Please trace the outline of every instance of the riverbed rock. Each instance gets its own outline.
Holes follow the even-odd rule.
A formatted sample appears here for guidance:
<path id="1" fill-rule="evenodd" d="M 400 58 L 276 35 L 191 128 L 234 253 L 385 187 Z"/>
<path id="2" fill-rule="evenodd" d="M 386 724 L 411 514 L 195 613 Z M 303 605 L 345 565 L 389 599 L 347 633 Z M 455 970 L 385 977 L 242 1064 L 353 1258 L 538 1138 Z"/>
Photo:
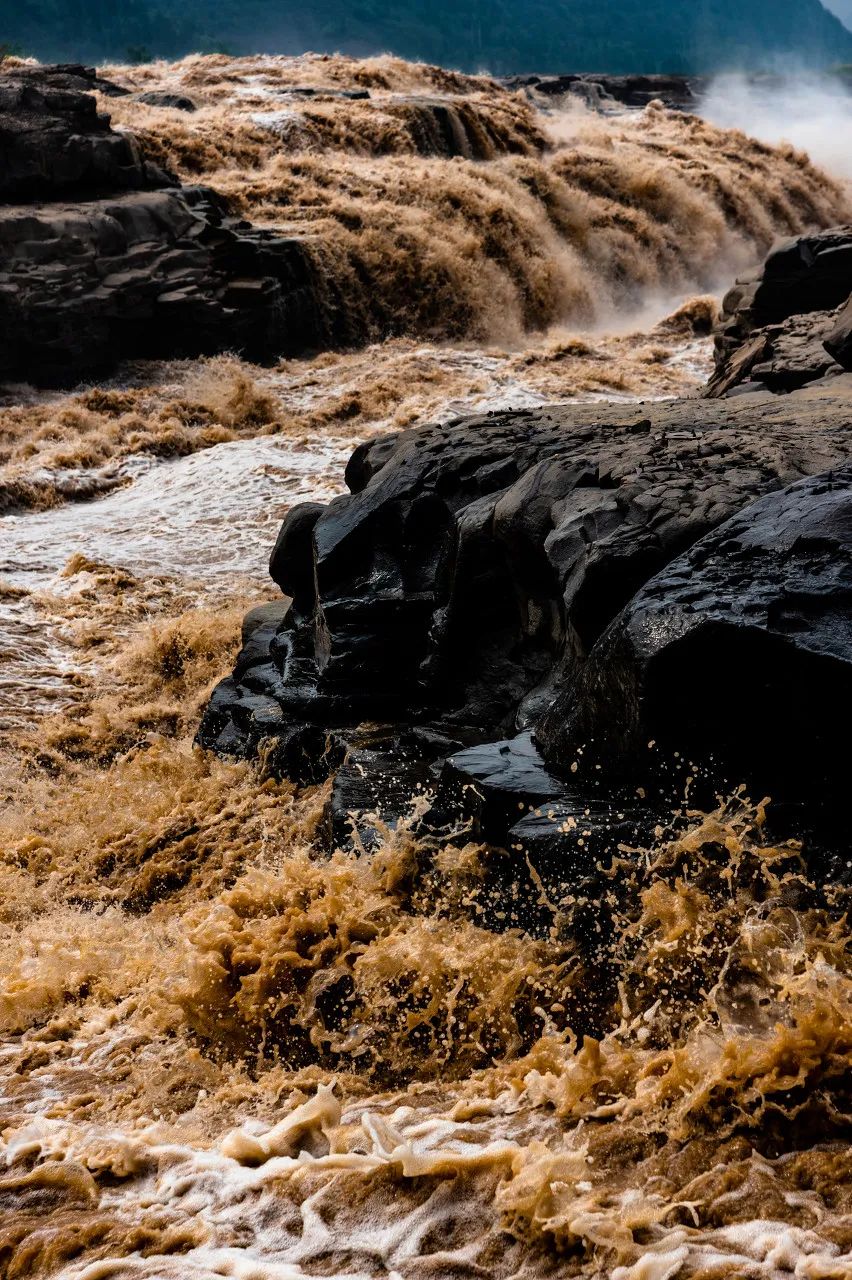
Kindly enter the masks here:
<path id="1" fill-rule="evenodd" d="M 124 357 L 193 356 L 232 348 L 258 360 L 320 342 L 322 319 L 316 308 L 312 260 L 301 241 L 242 227 L 228 217 L 223 203 L 209 190 L 163 190 L 137 192 L 86 202 L 0 208 L 0 318 L 5 338 L 0 354 L 0 379 L 23 378 L 41 385 L 65 385 L 107 370 Z"/>
<path id="2" fill-rule="evenodd" d="M 99 112 L 92 91 L 100 84 L 93 68 L 62 66 L 58 67 L 17 67 L 0 72 L 0 201 L 20 203 L 31 200 L 50 200 L 107 194 L 165 185 L 170 181 L 162 171 L 146 163 L 133 136 L 111 130 L 108 117 Z"/>
<path id="3" fill-rule="evenodd" d="M 852 704 L 852 464 L 806 479 L 747 506 L 652 578 L 613 622 L 549 708 L 535 734 L 546 763 L 558 773 L 578 760 L 580 777 L 599 769 L 645 781 L 655 755 L 668 765 L 677 750 L 692 773 L 696 764 L 730 784 L 747 783 L 755 799 L 767 792 L 786 803 L 805 801 L 825 807 L 844 800 L 850 761 L 848 735 Z"/>
<path id="4" fill-rule="evenodd" d="M 830 341 L 838 322 L 837 309 L 844 306 L 852 293 L 852 227 L 844 226 L 790 239 L 776 246 L 758 271 L 739 280 L 723 299 L 722 315 L 716 334 L 716 369 L 706 392 L 713 398 L 746 386 L 755 385 L 777 392 L 789 392 L 841 369 L 843 363 L 836 360 Z"/>
<path id="5" fill-rule="evenodd" d="M 435 790 L 435 798 L 430 817 L 433 824 L 439 827 L 450 827 L 453 822 L 469 821 L 472 837 L 496 844 L 506 844 L 510 831 L 522 815 L 543 805 L 549 806 L 566 798 L 565 783 L 550 773 L 528 731 L 511 739 L 482 743 L 451 755 L 443 763 Z"/>
<path id="6" fill-rule="evenodd" d="M 852 370 L 852 298 L 836 314 L 829 332 L 824 341 L 825 348 L 834 360 L 845 370 Z"/>
<path id="7" fill-rule="evenodd" d="M 818 380 L 842 372 L 842 366 L 834 357 L 827 343 L 838 326 L 838 311 L 820 311 L 791 317 L 780 324 L 764 326 L 749 334 L 725 361 L 710 382 L 712 395 L 741 394 L 756 389 L 765 389 L 777 394 L 793 391 Z"/>
<path id="8" fill-rule="evenodd" d="M 472 748 L 540 728 L 610 624 L 652 576 L 755 499 L 852 460 L 852 376 L 842 375 L 830 384 L 778 398 L 763 392 L 740 399 L 631 406 L 557 406 L 548 410 L 490 414 L 381 437 L 356 449 L 346 471 L 349 495 L 291 511 L 272 557 L 272 575 L 294 602 L 283 621 L 241 656 L 233 678 L 219 688 L 200 728 L 201 744 L 226 753 L 269 758 L 270 745 L 296 725 L 314 725 L 345 746 L 365 721 L 393 730 L 426 724 Z M 562 777 L 566 761 L 553 728 L 545 736 L 547 770 Z M 437 783 L 444 758 L 440 748 L 428 763 Z"/>
<path id="9" fill-rule="evenodd" d="M 610 75 L 591 73 L 576 73 L 551 76 L 526 75 L 505 78 L 502 82 L 511 89 L 528 89 L 549 98 L 557 98 L 568 94 L 582 98 L 589 105 L 596 109 L 621 106 L 643 108 L 653 101 L 660 101 L 670 108 L 696 111 L 708 83 L 705 78 L 658 74 Z"/>
<path id="10" fill-rule="evenodd" d="M 194 356 L 232 349 L 260 361 L 345 338 L 345 308 L 320 308 L 314 261 L 305 240 L 256 229 L 229 215 L 225 200 L 205 188 L 186 188 L 144 158 L 131 134 L 114 132 L 90 91 L 103 85 L 91 68 L 64 67 L 16 67 L 0 74 L 0 323 L 5 337 L 0 352 L 0 380 L 26 380 L 41 385 L 68 385 L 105 372 L 124 357 Z"/>
<path id="11" fill-rule="evenodd" d="M 164 91 L 151 90 L 140 93 L 136 96 L 136 100 L 145 105 L 155 107 L 180 111 L 184 113 L 196 113 L 197 105 L 192 99 L 185 95 Z"/>

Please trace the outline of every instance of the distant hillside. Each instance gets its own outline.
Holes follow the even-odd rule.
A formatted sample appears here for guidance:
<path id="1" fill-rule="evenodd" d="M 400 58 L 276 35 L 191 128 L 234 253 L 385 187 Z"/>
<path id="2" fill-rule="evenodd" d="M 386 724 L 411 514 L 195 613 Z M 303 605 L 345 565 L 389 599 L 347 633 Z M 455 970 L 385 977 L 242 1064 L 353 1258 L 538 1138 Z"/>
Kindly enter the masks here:
<path id="1" fill-rule="evenodd" d="M 415 0 L 393 4 L 383 0 L 186 0 L 180 6 L 155 0 L 0 0 L 0 42 L 45 59 L 96 60 L 174 56 L 191 51 L 266 52 L 339 51 L 362 55 L 385 51 L 468 70 L 561 72 L 570 70 L 699 72 L 726 69 L 821 67 L 852 60 L 852 33 L 817 0 L 487 0 Z M 833 5 L 852 13 L 852 0 L 832 0 Z"/>

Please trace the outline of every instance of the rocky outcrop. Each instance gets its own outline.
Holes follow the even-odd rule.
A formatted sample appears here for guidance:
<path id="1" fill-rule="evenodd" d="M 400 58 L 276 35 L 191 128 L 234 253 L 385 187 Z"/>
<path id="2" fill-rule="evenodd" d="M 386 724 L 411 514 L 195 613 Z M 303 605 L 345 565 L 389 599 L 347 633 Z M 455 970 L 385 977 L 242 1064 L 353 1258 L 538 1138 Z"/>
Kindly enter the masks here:
<path id="1" fill-rule="evenodd" d="M 136 100 L 145 105 L 155 107 L 180 111 L 186 113 L 196 113 L 197 105 L 192 99 L 185 95 L 162 91 L 153 90 L 140 93 L 136 95 Z"/>
<path id="2" fill-rule="evenodd" d="M 108 117 L 100 113 L 91 91 L 102 85 L 93 69 L 79 67 L 19 67 L 0 73 L 0 201 L 20 203 L 32 200 L 74 199 L 175 184 L 161 171 L 144 162 L 136 142 L 129 134 L 113 132 Z"/>
<path id="3" fill-rule="evenodd" d="M 824 342 L 826 350 L 837 363 L 844 369 L 848 371 L 852 370 L 852 298 L 839 311 Z"/>
<path id="4" fill-rule="evenodd" d="M 581 775 L 604 764 L 608 774 L 648 777 L 654 755 L 669 768 L 675 751 L 681 752 L 689 772 L 713 758 L 713 773 L 790 803 L 804 798 L 825 807 L 844 799 L 849 766 L 848 729 L 852 707 L 852 465 L 809 478 L 751 504 L 651 579 L 610 626 L 549 709 L 536 733 L 545 761 L 557 772 L 576 760 Z"/>
<path id="5" fill-rule="evenodd" d="M 672 108 L 695 111 L 708 84 L 707 78 L 660 74 L 642 75 L 603 75 L 591 73 L 582 73 L 553 76 L 515 76 L 504 79 L 503 84 L 512 89 L 527 89 L 551 98 L 569 94 L 580 97 L 592 107 L 601 108 L 623 106 L 642 109 L 652 101 L 660 101 Z"/>
<path id="6" fill-rule="evenodd" d="M 6 339 L 0 352 L 0 379 L 24 378 L 42 385 L 63 385 L 104 371 L 124 357 L 189 356 L 233 348 L 257 360 L 321 342 L 322 320 L 316 309 L 312 262 L 302 243 L 241 227 L 228 217 L 222 202 L 210 191 L 169 189 L 139 192 L 87 202 L 0 208 L 0 319 Z"/>
<path id="7" fill-rule="evenodd" d="M 779 325 L 769 325 L 752 332 L 720 366 L 709 385 L 709 394 L 713 396 L 748 393 L 754 390 L 768 390 L 776 394 L 789 392 L 842 370 L 826 344 L 837 325 L 837 313 L 832 311 L 793 316 Z"/>
<path id="8" fill-rule="evenodd" d="M 723 396 L 734 390 L 765 388 L 774 392 L 788 392 L 843 368 L 835 357 L 831 339 L 838 324 L 837 308 L 844 306 L 852 291 L 852 227 L 840 227 L 786 241 L 775 248 L 757 272 L 738 281 L 724 299 L 721 321 L 716 334 L 716 370 L 708 386 L 708 396 Z"/>
<path id="9" fill-rule="evenodd" d="M 202 722 L 199 741 L 224 753 L 261 756 L 272 771 L 315 780 L 358 751 L 355 808 L 381 807 L 388 758 L 395 758 L 390 813 L 408 778 L 439 784 L 436 807 L 449 821 L 460 776 L 473 786 L 506 770 L 493 753 L 479 764 L 464 752 L 545 724 L 545 762 L 510 754 L 511 774 L 526 777 L 513 812 L 517 818 L 551 786 L 534 769 L 570 777 L 570 763 L 547 711 L 564 696 L 611 622 L 644 584 L 689 547 L 757 498 L 852 460 L 850 379 L 842 378 L 834 386 L 778 399 L 766 394 L 731 401 L 627 406 L 556 407 L 550 411 L 496 414 L 381 438 L 357 449 L 346 470 L 350 494 L 328 504 L 297 507 L 285 522 L 271 560 L 272 577 L 293 602 L 253 632 L 231 677 L 218 686 Z M 490 839 L 510 839 L 499 803 L 472 815 Z M 354 788 L 346 782 L 331 821 L 336 840 Z M 362 723 L 387 726 L 370 746 L 363 741 Z M 405 751 L 396 750 L 394 734 L 402 724 L 410 736 Z M 554 793 L 561 804 L 586 806 L 586 797 Z M 376 770 L 363 752 L 378 752 Z M 589 784 L 601 794 L 602 773 Z"/>
<path id="10" fill-rule="evenodd" d="M 346 337 L 342 309 L 320 309 L 314 263 L 305 241 L 261 231 L 229 216 L 224 201 L 208 189 L 184 187 L 144 159 L 131 135 L 114 132 L 89 91 L 104 84 L 88 68 L 26 68 L 5 72 L 0 79 L 0 315 L 4 336 L 0 359 L 0 378 L 49 385 L 70 384 L 104 371 L 124 357 L 189 356 L 233 349 L 261 361 Z"/>

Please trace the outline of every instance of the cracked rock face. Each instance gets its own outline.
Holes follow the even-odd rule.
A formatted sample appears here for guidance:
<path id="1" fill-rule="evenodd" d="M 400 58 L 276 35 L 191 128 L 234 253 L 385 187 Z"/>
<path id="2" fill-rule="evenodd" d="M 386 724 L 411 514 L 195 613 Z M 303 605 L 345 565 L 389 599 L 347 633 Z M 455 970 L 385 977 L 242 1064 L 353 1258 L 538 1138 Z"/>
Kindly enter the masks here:
<path id="1" fill-rule="evenodd" d="M 17 68 L 0 75 L 0 322 L 5 336 L 0 357 L 0 379 L 24 378 L 42 385 L 66 385 L 105 371 L 124 357 L 195 356 L 233 349 L 259 361 L 324 343 L 331 337 L 319 310 L 313 262 L 301 239 L 280 237 L 229 217 L 224 200 L 204 188 L 183 188 L 168 175 L 144 161 L 132 136 L 112 131 L 107 117 L 99 113 L 90 90 L 104 87 L 93 71 L 80 67 Z"/>
<path id="2" fill-rule="evenodd" d="M 825 340 L 825 346 L 828 352 L 843 369 L 849 371 L 852 367 L 852 298 L 838 312 L 829 333 Z"/>
<path id="3" fill-rule="evenodd" d="M 637 773 L 647 768 L 649 742 L 662 751 L 678 749 L 692 760 L 703 760 L 712 752 L 733 783 L 745 781 L 785 800 L 838 796 L 849 769 L 848 728 L 852 711 L 852 464 L 806 479 L 751 504 L 653 577 L 615 620 L 548 711 L 537 732 L 538 745 L 552 768 L 576 754 L 577 744 L 586 744 L 581 769 L 603 759 L 609 772 Z"/>
<path id="4" fill-rule="evenodd" d="M 329 504 L 298 507 L 286 520 L 272 557 L 271 574 L 293 605 L 270 614 L 244 647 L 233 675 L 216 689 L 201 726 L 200 742 L 224 752 L 279 760 L 279 771 L 313 776 L 336 767 L 341 755 L 361 722 L 430 726 L 468 746 L 532 728 L 553 771 L 564 772 L 570 761 L 565 730 L 577 673 L 591 667 L 606 628 L 642 587 L 703 537 L 760 497 L 852 460 L 849 380 L 843 377 L 827 387 L 782 398 L 763 395 L 725 402 L 555 408 L 550 412 L 502 413 L 408 431 L 356 449 L 346 474 L 352 493 Z M 324 761 L 311 745 L 319 727 Z M 621 750 L 614 739 L 612 761 L 620 771 Z"/>
<path id="5" fill-rule="evenodd" d="M 845 348 L 838 332 L 840 313 L 852 293 L 852 227 L 840 227 L 788 240 L 775 247 L 757 273 L 738 281 L 724 298 L 722 318 L 716 334 L 716 370 L 708 385 L 707 395 L 717 397 L 754 389 L 767 389 L 776 393 L 790 392 L 849 366 L 839 355 Z"/>

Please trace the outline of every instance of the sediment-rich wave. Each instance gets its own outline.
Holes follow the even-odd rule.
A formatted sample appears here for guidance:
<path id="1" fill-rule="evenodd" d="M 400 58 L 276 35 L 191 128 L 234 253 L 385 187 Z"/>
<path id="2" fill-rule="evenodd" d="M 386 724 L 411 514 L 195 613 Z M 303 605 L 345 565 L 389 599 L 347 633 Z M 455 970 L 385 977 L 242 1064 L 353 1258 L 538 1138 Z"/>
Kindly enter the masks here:
<path id="1" fill-rule="evenodd" d="M 775 236 L 841 220 L 848 207 L 843 189 L 790 148 L 773 148 L 653 103 L 645 112 L 596 118 L 577 103 L 547 118 L 522 96 L 482 78 L 466 78 L 381 58 L 363 64 L 335 58 L 271 59 L 248 62 L 196 58 L 174 65 L 120 73 L 144 89 L 192 93 L 199 109 L 193 115 L 112 98 L 105 101 L 115 120 L 135 128 L 149 155 L 189 180 L 208 182 L 254 219 L 308 238 L 328 326 L 342 341 L 401 334 L 507 342 L 557 323 L 600 323 L 639 304 L 649 292 L 667 294 L 714 286 L 765 251 Z M 365 88 L 372 96 L 362 101 L 333 95 Z"/>
<path id="2" fill-rule="evenodd" d="M 184 718 L 226 652 L 214 618 L 196 617 L 152 633 L 124 656 L 118 688 L 90 712 L 89 756 L 54 755 L 52 770 L 18 781 L 2 822 L 4 913 L 2 1021 L 6 1042 L 3 1247 L 7 1274 L 268 1276 L 469 1274 L 472 1266 L 496 1275 L 675 1276 L 778 1276 L 842 1277 L 849 1255 L 848 1146 L 852 987 L 842 899 L 808 885 L 794 847 L 775 847 L 762 837 L 762 813 L 736 801 L 638 858 L 613 849 L 613 866 L 636 881 L 615 932 L 583 943 L 570 939 L 571 886 L 547 905 L 553 924 L 536 940 L 511 927 L 497 935 L 481 924 L 495 853 L 481 847 L 431 848 L 398 831 L 373 856 L 316 858 L 309 847 L 323 792 L 260 782 L 246 766 L 212 761 L 180 739 Z M 123 725 L 153 696 L 179 707 L 177 722 L 126 748 Z"/>
<path id="3" fill-rule="evenodd" d="M 314 842 L 326 792 L 263 780 L 251 766 L 218 761 L 191 745 L 201 704 L 235 655 L 243 605 L 265 598 L 265 556 L 286 507 L 308 494 L 333 492 L 346 446 L 370 432 L 471 409 L 572 398 L 667 396 L 696 385 L 706 364 L 712 298 L 673 305 L 785 232 L 844 216 L 844 192 L 803 158 L 662 110 L 602 120 L 581 113 L 547 117 L 488 81 L 384 60 L 211 58 L 112 72 L 140 89 L 180 90 L 199 104 L 194 116 L 116 98 L 104 104 L 182 175 L 223 188 L 254 216 L 309 236 L 333 306 L 345 299 L 369 336 L 404 335 L 374 346 L 255 370 L 234 359 L 125 368 L 111 384 L 64 397 L 22 391 L 3 415 L 2 707 L 0 847 L 0 1275 L 11 1277 L 359 1277 L 583 1276 L 590 1280 L 846 1279 L 852 1250 L 849 1147 L 852 992 L 846 890 L 811 884 L 793 847 L 772 845 L 761 807 L 737 798 L 636 850 L 612 849 L 614 929 L 577 935 L 570 879 L 536 903 L 539 926 L 526 933 L 514 911 L 536 876 L 490 848 L 419 843 L 403 825 L 369 855 L 318 856 Z M 330 96 L 362 88 L 370 100 Z"/>
<path id="4" fill-rule="evenodd" d="M 31 403 L 5 408 L 0 425 L 0 513 L 42 510 L 107 494 L 132 480 L 131 459 L 176 459 L 232 441 L 271 436 L 293 443 L 358 441 L 367 433 L 475 410 L 570 399 L 658 397 L 691 389 L 710 369 L 708 334 L 718 307 L 713 297 L 699 295 L 656 324 L 620 334 L 557 330 L 521 349 L 454 347 L 400 338 L 352 352 L 322 354 L 310 359 L 282 361 L 272 372 L 226 356 L 196 362 L 144 363 L 124 370 L 113 386 L 88 388 L 71 396 L 34 395 Z"/>

